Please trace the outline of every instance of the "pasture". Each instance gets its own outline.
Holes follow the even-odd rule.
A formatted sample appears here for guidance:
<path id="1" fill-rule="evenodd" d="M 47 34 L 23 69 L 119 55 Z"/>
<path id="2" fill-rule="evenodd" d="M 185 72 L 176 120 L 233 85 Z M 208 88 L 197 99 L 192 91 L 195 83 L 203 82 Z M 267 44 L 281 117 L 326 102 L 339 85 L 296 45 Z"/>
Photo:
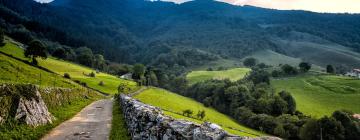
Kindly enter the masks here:
<path id="1" fill-rule="evenodd" d="M 96 73 L 96 70 L 83 66 L 69 62 L 50 57 L 46 59 L 37 59 L 40 66 L 49 70 L 61 76 L 68 72 L 72 80 L 77 80 L 86 83 L 87 86 L 105 93 L 112 94 L 117 93 L 117 89 L 120 83 L 126 82 L 133 91 L 137 90 L 139 88 L 135 82 L 121 79 L 109 74 L 103 73 L 102 72 Z M 23 53 L 25 51 L 12 42 L 8 42 L 4 47 L 0 47 L 0 51 L 7 54 L 22 60 L 29 61 L 29 58 L 26 58 Z M 95 72 L 95 77 L 88 76 L 91 72 Z M 102 81 L 105 85 L 98 85 Z"/>
<path id="2" fill-rule="evenodd" d="M 277 92 L 285 90 L 291 93 L 295 99 L 297 104 L 297 109 L 305 114 L 310 115 L 317 118 L 321 117 L 325 115 L 331 115 L 335 110 L 339 110 L 344 109 L 352 111 L 355 113 L 360 113 L 360 80 L 355 79 L 351 78 L 332 75 L 305 75 L 291 78 L 287 78 L 276 80 L 271 81 Z"/>
<path id="3" fill-rule="evenodd" d="M 186 77 L 189 83 L 189 84 L 193 84 L 199 82 L 212 79 L 230 79 L 231 81 L 235 81 L 243 78 L 247 73 L 251 71 L 249 68 L 233 68 L 235 69 L 230 69 L 222 71 L 193 71 L 189 73 L 188 73 Z"/>

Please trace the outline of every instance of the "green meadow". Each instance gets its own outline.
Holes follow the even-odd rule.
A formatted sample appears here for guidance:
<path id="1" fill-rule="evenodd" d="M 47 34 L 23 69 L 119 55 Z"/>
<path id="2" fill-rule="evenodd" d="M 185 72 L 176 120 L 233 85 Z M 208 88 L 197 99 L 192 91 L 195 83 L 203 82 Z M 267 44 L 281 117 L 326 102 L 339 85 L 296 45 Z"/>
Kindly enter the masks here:
<path id="1" fill-rule="evenodd" d="M 355 113 L 360 113 L 360 80 L 351 78 L 332 75 L 307 75 L 290 78 L 286 78 L 277 80 L 272 80 L 272 84 L 273 84 L 277 92 L 284 90 L 288 91 L 292 94 L 296 101 L 298 110 L 308 115 L 319 118 L 325 115 L 330 115 L 336 110 L 344 109 L 352 111 Z"/>
<path id="2" fill-rule="evenodd" d="M 255 137 L 255 135 L 253 135 L 231 129 L 229 128 L 234 128 L 239 130 L 243 130 L 250 133 L 258 135 L 265 135 L 262 133 L 244 126 L 239 124 L 229 117 L 211 108 L 206 107 L 202 104 L 194 100 L 162 89 L 154 88 L 150 88 L 133 97 L 147 104 L 159 107 L 163 110 L 165 114 L 173 117 L 179 119 L 183 119 L 196 122 L 197 123 L 203 123 L 204 121 L 208 121 L 219 125 L 230 133 L 242 136 L 246 136 Z M 185 109 L 189 109 L 194 112 L 193 116 L 195 116 L 198 111 L 204 110 L 206 113 L 206 117 L 202 120 L 186 117 L 181 115 L 183 110 L 187 110 Z"/>
<path id="3" fill-rule="evenodd" d="M 132 90 L 136 90 L 139 88 L 135 82 L 121 79 L 115 76 L 100 72 L 101 73 L 96 73 L 96 71 L 90 68 L 69 62 L 50 57 L 47 59 L 38 59 L 39 65 L 40 66 L 60 75 L 64 75 L 64 73 L 69 73 L 72 80 L 77 80 L 86 83 L 88 87 L 98 90 L 102 92 L 110 94 L 114 94 L 117 93 L 117 87 L 118 87 L 120 83 L 126 82 Z M 11 55 L 14 57 L 19 58 L 19 59 L 28 61 L 30 59 L 25 57 L 23 53 L 24 51 L 23 49 L 19 47 L 16 44 L 9 42 L 5 45 L 6 46 L 0 47 L 0 51 L 7 54 Z M 91 72 L 94 72 L 96 76 L 92 77 L 88 76 Z M 103 85 L 98 85 L 101 81 L 105 84 Z"/>
<path id="4" fill-rule="evenodd" d="M 232 69 L 225 70 L 221 71 L 193 71 L 188 74 L 187 75 L 186 77 L 189 82 L 189 84 L 193 84 L 199 82 L 212 79 L 230 79 L 231 81 L 235 81 L 243 78 L 247 73 L 251 71 L 249 68 L 234 68 Z"/>

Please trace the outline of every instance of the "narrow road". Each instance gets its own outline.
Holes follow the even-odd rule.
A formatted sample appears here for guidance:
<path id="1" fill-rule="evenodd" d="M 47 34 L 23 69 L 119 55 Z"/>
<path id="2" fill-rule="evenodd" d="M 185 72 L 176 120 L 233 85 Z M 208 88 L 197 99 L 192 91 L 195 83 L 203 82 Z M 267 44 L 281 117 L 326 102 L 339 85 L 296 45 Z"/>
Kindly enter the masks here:
<path id="1" fill-rule="evenodd" d="M 55 128 L 48 134 L 41 139 L 43 140 L 108 140 L 110 132 L 111 127 L 112 113 L 112 109 L 113 101 L 110 99 L 105 99 L 94 102 L 86 107 L 80 112 L 70 120 L 64 122 Z"/>

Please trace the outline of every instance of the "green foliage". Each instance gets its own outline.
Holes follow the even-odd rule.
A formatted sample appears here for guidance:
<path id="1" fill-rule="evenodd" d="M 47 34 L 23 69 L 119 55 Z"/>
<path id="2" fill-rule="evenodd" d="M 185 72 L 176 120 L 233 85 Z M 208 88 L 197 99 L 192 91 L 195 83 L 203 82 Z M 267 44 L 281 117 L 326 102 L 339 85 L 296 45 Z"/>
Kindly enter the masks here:
<path id="1" fill-rule="evenodd" d="M 76 49 L 77 56 L 77 60 L 80 64 L 91 67 L 92 65 L 93 67 L 93 62 L 94 58 L 92 50 L 86 47 L 81 47 Z"/>
<path id="2" fill-rule="evenodd" d="M 88 75 L 91 77 L 95 77 L 97 75 L 93 72 L 92 72 Z"/>
<path id="3" fill-rule="evenodd" d="M 66 52 L 64 48 L 60 47 L 56 48 L 56 49 L 52 54 L 52 56 L 62 59 L 66 58 Z"/>
<path id="4" fill-rule="evenodd" d="M 193 111 L 189 109 L 185 109 L 187 110 L 183 110 L 182 113 L 183 116 L 191 117 L 193 113 Z"/>
<path id="5" fill-rule="evenodd" d="M 34 40 L 29 43 L 29 47 L 27 47 L 24 53 L 25 58 L 26 57 L 30 57 L 32 59 L 32 63 L 36 65 L 38 64 L 37 60 L 35 59 L 38 57 L 42 57 L 40 58 L 46 59 L 47 57 L 46 47 L 43 44 L 43 43 L 37 40 Z"/>
<path id="6" fill-rule="evenodd" d="M 331 65 L 327 65 L 326 70 L 327 73 L 335 73 L 335 70 L 333 66 Z"/>
<path id="7" fill-rule="evenodd" d="M 100 81 L 99 84 L 100 86 L 104 86 L 105 85 L 103 81 Z"/>
<path id="8" fill-rule="evenodd" d="M 294 114 L 296 110 L 296 104 L 295 100 L 291 95 L 290 93 L 285 91 L 281 91 L 279 94 L 282 99 L 287 102 L 287 106 L 288 112 L 286 113 L 293 114 Z"/>
<path id="9" fill-rule="evenodd" d="M 202 111 L 198 111 L 197 116 L 196 114 L 197 118 L 199 118 L 201 120 L 203 120 L 205 118 L 206 114 L 205 110 L 200 110 Z"/>
<path id="10" fill-rule="evenodd" d="M 71 78 L 70 74 L 66 73 L 64 73 L 64 78 L 71 79 Z"/>
<path id="11" fill-rule="evenodd" d="M 306 62 L 301 62 L 299 65 L 301 71 L 304 72 L 308 72 L 311 68 L 311 64 L 310 64 Z"/>
<path id="12" fill-rule="evenodd" d="M 246 58 L 243 63 L 245 65 L 243 66 L 251 67 L 255 66 L 257 62 L 258 61 L 254 58 Z"/>
<path id="13" fill-rule="evenodd" d="M 300 130 L 299 137 L 304 140 L 318 140 L 320 136 L 320 128 L 317 122 L 317 120 L 313 119 L 309 119 L 303 126 Z"/>
<path id="14" fill-rule="evenodd" d="M 267 71 L 261 70 L 257 70 L 253 71 L 249 74 L 251 75 L 248 75 L 246 79 L 249 79 L 250 80 L 255 84 L 265 83 L 270 84 L 270 75 Z"/>
<path id="15" fill-rule="evenodd" d="M 139 80 L 143 79 L 145 72 L 146 68 L 145 67 L 143 64 L 135 64 L 133 67 L 133 78 L 137 80 Z"/>
<path id="16" fill-rule="evenodd" d="M 4 46 L 5 45 L 4 38 L 4 33 L 2 29 L 0 27 L 0 47 Z"/>
<path id="17" fill-rule="evenodd" d="M 294 75 L 298 74 L 298 70 L 294 67 L 291 66 L 287 64 L 286 64 L 281 67 L 281 68 L 284 73 L 288 75 Z"/>

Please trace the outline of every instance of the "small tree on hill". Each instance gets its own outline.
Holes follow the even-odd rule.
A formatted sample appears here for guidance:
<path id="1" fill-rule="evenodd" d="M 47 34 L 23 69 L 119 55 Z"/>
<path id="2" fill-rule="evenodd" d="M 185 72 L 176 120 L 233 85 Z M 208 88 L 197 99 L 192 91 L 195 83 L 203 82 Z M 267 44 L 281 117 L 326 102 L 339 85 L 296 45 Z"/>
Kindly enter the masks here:
<path id="1" fill-rule="evenodd" d="M 306 62 L 301 62 L 299 65 L 301 71 L 304 72 L 308 72 L 311 68 L 311 64 L 310 64 Z"/>
<path id="2" fill-rule="evenodd" d="M 335 70 L 333 66 L 331 65 L 327 65 L 326 71 L 328 72 L 326 73 L 335 73 Z"/>
<path id="3" fill-rule="evenodd" d="M 183 115 L 189 117 L 193 114 L 193 111 L 189 109 L 187 109 L 183 111 Z"/>
<path id="4" fill-rule="evenodd" d="M 37 40 L 34 40 L 29 43 L 29 47 L 27 47 L 24 53 L 24 54 L 26 57 L 30 57 L 32 59 L 32 63 L 35 65 L 37 65 L 37 61 L 36 58 L 38 57 L 42 57 L 40 58 L 46 59 L 47 57 L 46 47 L 43 44 L 43 43 Z"/>
<path id="5" fill-rule="evenodd" d="M 201 121 L 205 116 L 206 115 L 204 110 L 201 110 L 200 112 L 199 110 L 197 116 Z"/>
<path id="6" fill-rule="evenodd" d="M 244 65 L 248 67 L 252 67 L 256 65 L 256 61 L 258 61 L 254 58 L 246 58 L 243 63 Z"/>
<path id="7" fill-rule="evenodd" d="M 5 45 L 4 40 L 4 33 L 2 29 L 0 27 L 0 46 L 4 46 Z"/>
<path id="8" fill-rule="evenodd" d="M 60 47 L 56 48 L 56 49 L 52 54 L 52 56 L 62 59 L 65 59 L 67 55 L 66 56 L 66 52 L 64 48 Z"/>

